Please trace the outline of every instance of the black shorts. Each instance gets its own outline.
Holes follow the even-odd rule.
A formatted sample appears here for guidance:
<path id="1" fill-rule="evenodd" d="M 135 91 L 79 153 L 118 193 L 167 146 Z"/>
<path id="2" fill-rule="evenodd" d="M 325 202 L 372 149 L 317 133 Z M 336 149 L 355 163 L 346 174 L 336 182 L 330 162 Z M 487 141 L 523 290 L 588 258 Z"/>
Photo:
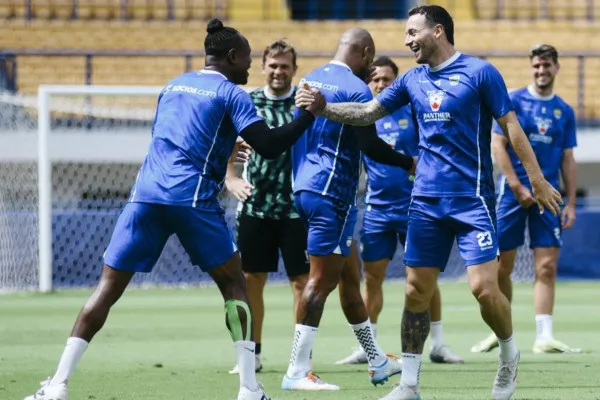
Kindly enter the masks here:
<path id="1" fill-rule="evenodd" d="M 248 272 L 265 273 L 278 271 L 279 251 L 280 249 L 287 275 L 290 278 L 309 273 L 310 265 L 306 249 L 307 243 L 307 233 L 305 225 L 300 218 L 284 219 L 257 218 L 241 213 L 238 218 L 238 246 L 241 254 L 243 271 Z"/>

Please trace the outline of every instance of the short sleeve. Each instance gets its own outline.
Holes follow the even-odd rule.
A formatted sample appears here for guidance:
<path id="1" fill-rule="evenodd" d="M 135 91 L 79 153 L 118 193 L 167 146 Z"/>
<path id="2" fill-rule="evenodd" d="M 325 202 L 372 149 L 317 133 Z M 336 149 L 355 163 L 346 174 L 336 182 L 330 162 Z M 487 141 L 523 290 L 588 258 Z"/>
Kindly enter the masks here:
<path id="1" fill-rule="evenodd" d="M 224 91 L 227 101 L 227 105 L 228 113 L 232 121 L 235 128 L 238 133 L 242 132 L 246 127 L 255 122 L 263 120 L 257 113 L 255 106 L 249 94 L 242 89 L 232 84 Z"/>
<path id="2" fill-rule="evenodd" d="M 380 104 L 381 104 L 391 113 L 408 104 L 410 101 L 407 85 L 408 79 L 408 74 L 413 70 L 409 70 L 401 76 L 395 79 L 393 83 L 382 91 L 376 98 Z"/>
<path id="3" fill-rule="evenodd" d="M 494 119 L 498 119 L 514 109 L 503 78 L 497 69 L 491 63 L 485 63 L 484 67 L 474 77 L 480 97 L 484 106 L 490 110 Z"/>
<path id="4" fill-rule="evenodd" d="M 567 119 L 565 127 L 563 149 L 569 149 L 573 148 L 577 146 L 576 129 L 576 124 L 574 110 L 570 107 L 566 108 Z"/>

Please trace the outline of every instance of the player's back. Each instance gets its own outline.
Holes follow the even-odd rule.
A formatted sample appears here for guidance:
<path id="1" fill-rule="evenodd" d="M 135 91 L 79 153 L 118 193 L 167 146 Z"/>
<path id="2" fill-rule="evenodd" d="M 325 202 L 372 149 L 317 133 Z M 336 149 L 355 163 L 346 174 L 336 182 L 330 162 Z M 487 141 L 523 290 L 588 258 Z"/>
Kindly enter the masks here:
<path id="1" fill-rule="evenodd" d="M 530 86 L 513 91 L 510 95 L 516 114 L 525 133 L 528 137 L 544 176 L 551 184 L 558 188 L 561 164 L 564 150 L 576 147 L 576 127 L 574 111 L 559 95 L 540 96 Z M 524 167 L 510 145 L 508 151 L 515 171 L 520 181 L 529 186 L 529 179 Z M 494 132 L 503 133 L 499 125 L 495 123 Z M 503 179 L 500 175 L 500 182 L 503 183 Z"/>
<path id="2" fill-rule="evenodd" d="M 489 62 L 457 52 L 450 59 L 437 67 L 421 66 L 411 69 L 378 96 L 379 101 L 388 109 L 392 110 L 411 102 L 419 130 L 419 158 L 413 195 L 439 197 L 494 196 L 494 186 L 491 153 L 491 132 L 493 119 L 504 115 L 512 109 L 504 81 L 499 73 Z"/>
<path id="3" fill-rule="evenodd" d="M 361 162 L 360 151 L 355 137 L 354 129 L 350 126 L 319 116 L 296 144 L 293 149 L 294 192 L 309 191 L 350 203 L 355 201 Z M 333 61 L 328 64 L 314 70 L 300 81 L 321 91 L 327 102 L 366 102 L 372 99 L 372 95 L 367 85 L 359 78 L 354 75 L 348 66 L 341 62 Z"/>
<path id="4" fill-rule="evenodd" d="M 371 205 L 392 206 L 403 209 L 409 206 L 413 184 L 407 171 L 399 167 L 390 166 L 375 162 L 365 155 L 364 159 L 367 178 L 366 203 Z M 411 108 L 409 104 L 382 118 L 376 122 L 378 136 L 398 152 L 412 156 L 417 156 L 418 148 L 418 134 L 412 116 Z"/>
<path id="5" fill-rule="evenodd" d="M 130 201 L 197 207 L 218 207 L 217 195 L 220 191 L 226 170 L 227 161 L 232 151 L 239 131 L 251 123 L 260 119 L 256 114 L 249 95 L 217 71 L 201 70 L 184 74 L 170 81 L 159 96 L 157 109 L 152 130 L 152 139 L 146 156 L 133 189 Z"/>

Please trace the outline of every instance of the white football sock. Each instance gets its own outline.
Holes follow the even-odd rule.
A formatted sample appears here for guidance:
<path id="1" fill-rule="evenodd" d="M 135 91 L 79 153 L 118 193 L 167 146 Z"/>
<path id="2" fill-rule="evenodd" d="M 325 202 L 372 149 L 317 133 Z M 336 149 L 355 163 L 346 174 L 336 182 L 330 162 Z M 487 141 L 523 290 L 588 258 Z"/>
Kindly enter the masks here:
<path id="1" fill-rule="evenodd" d="M 310 370 L 310 357 L 312 346 L 318 331 L 318 327 L 312 327 L 296 323 L 295 328 L 294 340 L 289 364 L 287 372 L 287 376 L 292 378 L 305 376 Z"/>
<path id="2" fill-rule="evenodd" d="M 498 341 L 500 350 L 499 355 L 500 359 L 504 362 L 508 362 L 513 361 L 516 357 L 518 351 L 516 345 L 514 341 L 514 336 L 511 335 L 509 338 L 503 340 L 498 338 Z"/>
<path id="3" fill-rule="evenodd" d="M 255 374 L 255 343 L 251 341 L 238 341 L 234 343 L 236 352 L 237 362 L 239 373 L 240 387 L 245 387 L 251 391 L 255 391 L 258 389 L 258 385 Z"/>
<path id="4" fill-rule="evenodd" d="M 366 353 L 368 362 L 370 366 L 379 366 L 385 363 L 387 360 L 386 354 L 381 349 L 377 343 L 374 336 L 369 319 L 368 318 L 365 322 L 351 326 L 362 348 Z"/>
<path id="5" fill-rule="evenodd" d="M 430 322 L 430 328 L 431 348 L 434 349 L 443 346 L 443 335 L 442 320 L 438 321 L 434 321 Z"/>
<path id="6" fill-rule="evenodd" d="M 422 354 L 402 353 L 402 368 L 401 381 L 400 381 L 402 385 L 414 386 L 418 385 L 419 379 Z"/>
<path id="7" fill-rule="evenodd" d="M 553 328 L 552 315 L 544 314 L 535 315 L 536 325 L 536 340 L 549 340 L 553 338 Z"/>
<path id="8" fill-rule="evenodd" d="M 376 339 L 377 335 L 377 323 L 371 323 L 372 333 L 373 331 L 373 335 Z"/>
<path id="9" fill-rule="evenodd" d="M 69 337 L 55 373 L 51 380 L 50 385 L 55 385 L 63 383 L 66 384 L 79 361 L 88 347 L 88 342 L 80 338 L 74 337 Z"/>

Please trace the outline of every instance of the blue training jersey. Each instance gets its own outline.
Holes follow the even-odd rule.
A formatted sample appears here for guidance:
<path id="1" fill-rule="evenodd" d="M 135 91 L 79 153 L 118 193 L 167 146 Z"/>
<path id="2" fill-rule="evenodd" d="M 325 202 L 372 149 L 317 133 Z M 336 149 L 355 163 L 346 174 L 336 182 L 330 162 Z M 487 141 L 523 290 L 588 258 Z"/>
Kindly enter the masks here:
<path id="1" fill-rule="evenodd" d="M 367 177 L 367 185 L 365 202 L 370 205 L 391 206 L 402 209 L 408 209 L 410 202 L 413 184 L 407 171 L 401 168 L 382 164 L 375 162 L 365 155 L 364 160 Z M 413 157 L 418 155 L 418 133 L 415 127 L 410 106 L 406 105 L 393 113 L 382 118 L 376 122 L 377 131 L 379 136 L 394 149 L 399 152 Z"/>
<path id="2" fill-rule="evenodd" d="M 510 94 L 514 108 L 520 123 L 529 139 L 543 174 L 547 181 L 557 188 L 559 184 L 559 178 L 564 150 L 576 147 L 576 126 L 574 110 L 558 95 L 540 96 L 530 86 L 515 91 Z M 522 163 L 516 155 L 512 147 L 508 146 L 508 151 L 512 164 L 519 179 L 523 184 L 531 188 L 528 176 Z M 493 132 L 504 135 L 500 126 L 495 122 Z M 501 174 L 499 178 L 501 184 L 505 184 L 505 177 Z"/>
<path id="3" fill-rule="evenodd" d="M 319 116 L 293 147 L 292 156 L 294 184 L 293 188 L 295 193 L 302 191 L 308 191 L 336 199 L 347 204 L 355 203 L 361 164 L 361 153 L 356 140 L 353 127 Z M 372 99 L 372 95 L 366 83 L 352 73 L 348 66 L 341 62 L 333 61 L 328 64 L 314 70 L 300 81 L 300 84 L 306 83 L 310 86 L 320 90 L 328 102 L 367 102 Z"/>
<path id="4" fill-rule="evenodd" d="M 250 124 L 263 119 L 258 116 L 249 94 L 218 72 L 206 70 L 202 70 L 184 74 L 172 80 L 160 93 L 148 152 L 140 170 L 130 197 L 130 202 L 139 202 L 207 208 L 219 207 L 217 197 L 222 187 L 228 161 L 239 133 Z"/>
<path id="5" fill-rule="evenodd" d="M 410 103 L 418 125 L 419 137 L 419 161 L 417 165 L 413 196 L 442 197 L 483 196 L 494 196 L 493 168 L 491 154 L 491 135 L 493 119 L 503 116 L 513 109 L 504 81 L 498 70 L 488 62 L 481 59 L 456 52 L 449 60 L 434 68 L 424 65 L 410 69 L 379 94 L 377 99 L 390 112 Z"/>

